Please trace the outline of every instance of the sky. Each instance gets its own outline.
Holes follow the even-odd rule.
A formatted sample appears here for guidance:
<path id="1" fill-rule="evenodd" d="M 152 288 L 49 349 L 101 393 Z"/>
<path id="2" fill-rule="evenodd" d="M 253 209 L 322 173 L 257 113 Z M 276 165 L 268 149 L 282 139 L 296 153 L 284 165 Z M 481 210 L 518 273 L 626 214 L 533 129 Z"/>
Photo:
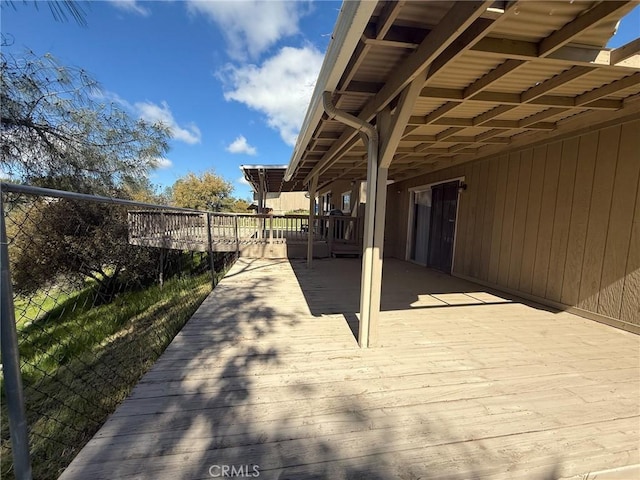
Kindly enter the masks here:
<path id="1" fill-rule="evenodd" d="M 13 7 L 2 1 L 1 26 L 3 34 L 12 36 L 13 43 L 3 51 L 18 54 L 31 50 L 40 55 L 51 53 L 62 65 L 83 68 L 100 83 L 103 95 L 119 104 L 132 115 L 151 120 L 161 120 L 171 128 L 170 150 L 160 162 L 160 168 L 151 174 L 151 182 L 165 188 L 189 172 L 196 173 L 211 169 L 234 184 L 234 196 L 245 199 L 251 197 L 251 189 L 242 178 L 240 164 L 287 164 L 339 12 L 341 2 L 321 1 L 276 2 L 272 1 L 105 1 L 77 2 L 85 12 L 87 26 L 78 25 L 74 20 L 56 21 L 46 4 L 16 1 Z"/>
<path id="2" fill-rule="evenodd" d="M 276 1 L 251 0 L 233 1 L 160 0 L 156 1 L 125 0 L 77 1 L 85 13 L 86 27 L 72 20 L 57 22 L 44 1 L 14 1 L 12 5 L 2 1 L 0 30 L 14 40 L 4 51 L 17 54 L 30 50 L 39 55 L 50 53 L 63 65 L 84 68 L 101 84 L 103 96 L 118 103 L 132 115 L 154 121 L 161 120 L 171 128 L 170 150 L 160 162 L 160 168 L 151 174 L 151 182 L 165 188 L 189 172 L 196 173 L 211 169 L 234 184 L 234 196 L 249 199 L 251 190 L 243 180 L 239 166 L 243 164 L 288 164 L 297 134 L 307 108 L 342 2 L 322 0 Z M 608 46 L 617 47 L 639 36 L 640 30 L 640 6 L 623 20 Z"/>

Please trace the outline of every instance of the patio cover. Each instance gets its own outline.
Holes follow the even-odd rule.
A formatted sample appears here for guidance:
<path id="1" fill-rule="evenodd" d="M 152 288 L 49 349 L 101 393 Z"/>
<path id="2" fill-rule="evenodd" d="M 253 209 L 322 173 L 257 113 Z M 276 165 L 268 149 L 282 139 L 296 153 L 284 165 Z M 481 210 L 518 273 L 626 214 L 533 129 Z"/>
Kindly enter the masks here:
<path id="1" fill-rule="evenodd" d="M 491 1 L 445 2 L 400 1 L 396 2 L 344 2 L 298 140 L 284 179 L 305 184 L 312 193 L 335 180 L 355 180 L 367 178 L 367 198 L 362 276 L 360 342 L 363 347 L 376 342 L 376 314 L 379 304 L 387 178 L 397 181 L 568 133 L 590 125 L 640 113 L 640 38 L 616 49 L 605 48 L 620 19 L 639 3 L 631 1 L 577 1 L 568 2 L 548 1 L 495 2 Z M 368 140 L 361 134 L 368 122 L 379 139 L 374 156 L 367 154 Z M 349 126 L 324 112 L 323 99 L 330 99 L 328 109 L 350 114 Z"/>

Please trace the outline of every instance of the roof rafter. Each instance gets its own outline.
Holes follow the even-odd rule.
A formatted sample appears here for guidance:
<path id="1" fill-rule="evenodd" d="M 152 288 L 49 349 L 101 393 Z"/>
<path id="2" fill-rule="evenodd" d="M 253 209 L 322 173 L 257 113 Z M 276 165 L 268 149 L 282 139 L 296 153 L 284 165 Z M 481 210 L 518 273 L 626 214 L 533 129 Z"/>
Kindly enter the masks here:
<path id="1" fill-rule="evenodd" d="M 405 59 L 397 69 L 395 75 L 384 86 L 367 104 L 357 118 L 368 122 L 383 108 L 407 85 L 450 45 L 453 41 L 477 19 L 492 2 L 488 1 L 475 1 L 457 4 L 451 7 L 442 20 L 426 37 L 415 52 Z M 340 138 L 322 160 L 315 165 L 312 171 L 305 179 L 305 183 L 314 175 L 327 168 L 338 152 L 350 139 L 358 134 L 349 128 Z"/>
<path id="2" fill-rule="evenodd" d="M 484 37 L 469 50 L 487 55 L 494 55 L 497 59 L 507 57 L 511 59 L 528 60 L 538 59 L 537 62 L 541 64 L 555 64 L 559 63 L 586 66 L 597 68 L 614 66 L 618 68 L 636 70 L 640 69 L 640 55 L 635 54 L 613 64 L 611 56 L 612 50 L 570 45 L 559 48 L 543 57 L 538 55 L 538 44 L 534 42 L 490 37 Z"/>
<path id="3" fill-rule="evenodd" d="M 537 52 L 540 57 L 549 55 L 571 41 L 586 29 L 604 21 L 609 16 L 623 8 L 627 7 L 630 1 L 607 0 L 602 2 L 567 24 L 563 27 L 547 37 L 538 44 Z"/>
<path id="4" fill-rule="evenodd" d="M 405 2 L 405 0 L 401 0 L 397 1 L 390 1 L 385 4 L 376 25 L 376 39 L 383 39 L 393 24 Z"/>
<path id="5" fill-rule="evenodd" d="M 640 72 L 639 72 L 608 84 L 580 95 L 575 100 L 575 104 L 578 106 L 586 104 L 592 104 L 588 102 L 593 102 L 601 98 L 615 93 L 621 90 L 635 86 L 640 85 Z"/>
<path id="6" fill-rule="evenodd" d="M 611 51 L 610 56 L 610 63 L 615 64 L 627 59 L 632 56 L 640 53 L 640 38 L 636 38 L 636 39 Z"/>
<path id="7" fill-rule="evenodd" d="M 618 100 L 600 100 L 601 98 L 615 93 L 620 90 L 640 84 L 640 73 L 622 79 L 605 86 L 599 91 L 579 101 L 577 97 L 546 95 L 536 97 L 524 103 L 520 94 L 507 92 L 489 91 L 480 92 L 473 97 L 465 100 L 465 102 L 494 103 L 517 106 L 526 105 L 535 105 L 553 107 L 571 107 L 589 109 L 615 110 L 622 107 L 622 102 Z M 420 98 L 436 99 L 450 101 L 460 100 L 464 94 L 464 90 L 433 87 L 425 87 L 421 92 Z"/>

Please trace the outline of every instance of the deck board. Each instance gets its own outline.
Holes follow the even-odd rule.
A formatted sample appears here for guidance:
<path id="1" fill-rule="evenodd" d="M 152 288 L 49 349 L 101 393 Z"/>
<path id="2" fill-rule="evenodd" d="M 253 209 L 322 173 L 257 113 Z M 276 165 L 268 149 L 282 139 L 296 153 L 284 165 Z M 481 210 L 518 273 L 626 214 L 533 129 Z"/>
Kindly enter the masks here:
<path id="1" fill-rule="evenodd" d="M 360 350 L 352 332 L 357 329 L 359 259 L 330 259 L 315 261 L 312 271 L 297 261 L 240 259 L 124 402 L 63 474 L 61 479 L 206 479 L 211 465 L 259 466 L 260 478 L 281 479 L 558 478 L 640 464 L 640 337 L 566 313 L 552 310 L 401 261 L 385 260 L 380 336 L 381 348 Z"/>

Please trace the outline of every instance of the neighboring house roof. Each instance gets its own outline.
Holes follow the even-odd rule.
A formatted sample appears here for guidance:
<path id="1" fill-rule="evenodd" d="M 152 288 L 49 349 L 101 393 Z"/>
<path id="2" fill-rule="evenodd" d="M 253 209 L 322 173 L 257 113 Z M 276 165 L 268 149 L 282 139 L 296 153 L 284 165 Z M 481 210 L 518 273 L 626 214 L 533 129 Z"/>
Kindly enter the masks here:
<path id="1" fill-rule="evenodd" d="M 344 2 L 285 179 L 299 185 L 308 184 L 312 176 L 319 175 L 318 187 L 335 180 L 356 180 L 366 178 L 366 148 L 357 131 L 323 114 L 322 92 L 332 92 L 335 105 L 367 122 L 379 121 L 381 111 L 396 124 L 388 139 L 393 145 L 389 177 L 396 181 L 555 136 L 640 111 L 640 40 L 614 50 L 604 48 L 616 29 L 618 21 L 639 3 L 620 1 L 577 1 L 569 2 L 417 2 Z M 413 101 L 402 102 L 411 95 L 408 87 L 415 80 Z"/>
<path id="2" fill-rule="evenodd" d="M 265 189 L 265 192 L 305 191 L 307 189 L 299 181 L 285 182 L 284 177 L 287 165 L 241 165 L 240 168 L 243 172 L 243 176 L 252 187 L 255 192 L 260 191 L 261 179 L 262 175 Z"/>

